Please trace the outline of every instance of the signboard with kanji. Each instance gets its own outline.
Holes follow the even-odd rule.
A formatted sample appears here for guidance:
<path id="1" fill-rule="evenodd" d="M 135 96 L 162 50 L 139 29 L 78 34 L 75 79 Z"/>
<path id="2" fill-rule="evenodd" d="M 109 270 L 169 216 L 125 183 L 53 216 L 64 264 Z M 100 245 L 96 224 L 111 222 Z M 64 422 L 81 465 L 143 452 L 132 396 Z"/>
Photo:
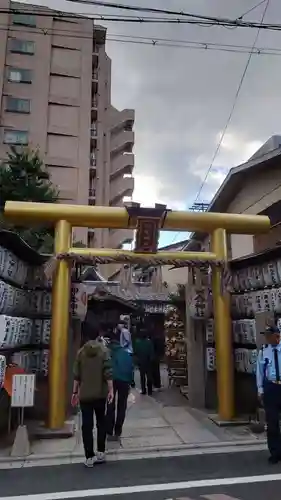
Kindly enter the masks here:
<path id="1" fill-rule="evenodd" d="M 155 218 L 139 218 L 137 224 L 136 242 L 135 249 L 136 252 L 145 253 L 156 253 L 158 244 L 159 234 L 159 219 Z"/>
<path id="2" fill-rule="evenodd" d="M 15 407 L 20 408 L 30 407 L 34 406 L 35 381 L 35 374 L 17 374 L 13 375 L 12 384 L 11 407 Z"/>

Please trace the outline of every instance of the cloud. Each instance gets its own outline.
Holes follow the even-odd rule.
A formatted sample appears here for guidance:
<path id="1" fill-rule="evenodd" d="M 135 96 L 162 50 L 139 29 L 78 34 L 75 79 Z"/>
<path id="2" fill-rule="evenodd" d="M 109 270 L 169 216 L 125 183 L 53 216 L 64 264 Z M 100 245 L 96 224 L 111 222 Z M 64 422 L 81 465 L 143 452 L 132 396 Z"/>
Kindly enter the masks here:
<path id="1" fill-rule="evenodd" d="M 134 200 L 141 203 L 145 206 L 154 206 L 155 203 L 161 203 L 165 204 L 165 197 L 160 197 L 164 187 L 160 179 L 158 180 L 153 176 L 143 175 L 136 173 L 135 177 L 135 181 L 136 185 L 134 195 Z M 185 210 L 185 204 L 180 201 L 172 200 L 168 208 L 176 210 Z"/>
<path id="2" fill-rule="evenodd" d="M 136 122 L 135 126 L 136 182 L 135 199 L 146 205 L 154 205 L 155 200 L 166 203 L 171 207 L 188 207 L 192 204 L 210 166 L 221 133 L 225 126 L 248 58 L 248 54 L 195 50 L 116 42 L 107 42 L 107 50 L 112 60 L 112 96 L 114 104 L 119 107 L 133 107 L 136 111 Z M 281 132 L 280 118 L 281 100 L 281 58 L 277 56 L 260 56 L 252 57 L 229 128 L 200 197 L 203 200 L 209 200 L 214 194 L 230 168 L 251 156 L 256 149 L 272 135 Z M 160 38 L 252 46 L 257 31 L 248 29 L 205 28 L 201 26 L 181 25 L 159 25 L 108 23 L 108 35 L 120 34 Z M 254 6 L 257 0 L 150 0 L 135 1 L 135 4 L 181 10 L 215 16 L 236 18 Z M 62 0 L 41 0 L 41 4 L 51 7 L 79 12 L 106 12 L 91 6 L 76 5 Z M 259 47 L 281 47 L 280 33 L 266 31 L 260 34 L 258 42 Z M 281 23 L 281 2 L 271 1 L 265 22 Z M 260 21 L 265 5 L 264 4 L 251 12 L 245 19 Z"/>

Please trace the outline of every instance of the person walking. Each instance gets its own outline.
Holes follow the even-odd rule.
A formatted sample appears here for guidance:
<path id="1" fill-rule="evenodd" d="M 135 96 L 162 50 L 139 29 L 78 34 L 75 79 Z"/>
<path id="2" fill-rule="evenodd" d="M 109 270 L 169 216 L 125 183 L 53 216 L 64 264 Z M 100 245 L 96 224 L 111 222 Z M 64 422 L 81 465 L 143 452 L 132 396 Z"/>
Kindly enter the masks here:
<path id="1" fill-rule="evenodd" d="M 133 358 L 133 349 L 132 336 L 130 331 L 126 322 L 122 320 L 121 322 L 120 320 L 117 329 L 119 333 L 120 339 L 120 345 L 127 350 L 127 351 Z M 133 375 L 131 383 L 131 387 L 134 388 L 135 386 L 134 373 L 134 369 L 133 371 Z"/>
<path id="2" fill-rule="evenodd" d="M 114 338 L 111 342 L 109 347 L 111 356 L 113 379 L 113 386 L 114 396 L 111 404 L 107 404 L 107 413 L 106 417 L 107 421 L 107 436 L 108 440 L 119 441 L 121 437 L 127 409 L 127 402 L 131 384 L 133 379 L 133 373 L 134 369 L 132 356 L 125 348 L 121 346 L 119 341 Z M 116 398 L 117 400 L 117 412 L 116 409 Z"/>
<path id="3" fill-rule="evenodd" d="M 152 379 L 152 366 L 154 355 L 153 345 L 151 340 L 148 335 L 145 331 L 141 331 L 139 336 L 136 340 L 135 347 L 135 353 L 140 373 L 141 385 L 141 393 L 144 395 L 148 393 L 148 395 L 152 395 L 152 388 L 153 384 Z"/>
<path id="4" fill-rule="evenodd" d="M 158 334 L 157 334 L 152 338 L 154 352 L 154 356 L 152 364 L 152 373 L 153 385 L 156 390 L 160 390 L 161 388 L 161 381 L 160 364 L 165 354 L 165 342 L 163 337 Z"/>
<path id="5" fill-rule="evenodd" d="M 279 421 L 281 409 L 281 354 L 280 333 L 277 326 L 271 326 L 266 329 L 265 334 L 265 338 L 266 344 L 263 345 L 258 355 L 257 364 L 256 376 L 258 395 L 260 403 L 264 406 L 267 428 L 267 442 L 270 455 L 268 463 L 275 464 L 281 461 L 281 438 Z"/>
<path id="6" fill-rule="evenodd" d="M 111 362 L 109 351 L 100 341 L 98 330 L 85 334 L 85 344 L 78 352 L 74 365 L 74 378 L 72 398 L 72 405 L 76 407 L 79 403 L 82 416 L 82 436 L 85 454 L 85 463 L 86 467 L 92 467 L 95 463 L 100 464 L 105 462 L 106 424 L 106 419 L 105 414 L 107 401 L 110 405 L 114 398 Z M 95 456 L 93 437 L 94 414 L 95 412 L 97 431 L 97 452 Z"/>
<path id="7" fill-rule="evenodd" d="M 118 329 L 120 333 L 120 345 L 124 348 L 131 354 L 133 353 L 132 340 L 130 330 L 129 330 L 125 321 L 119 321 L 118 328 Z"/>

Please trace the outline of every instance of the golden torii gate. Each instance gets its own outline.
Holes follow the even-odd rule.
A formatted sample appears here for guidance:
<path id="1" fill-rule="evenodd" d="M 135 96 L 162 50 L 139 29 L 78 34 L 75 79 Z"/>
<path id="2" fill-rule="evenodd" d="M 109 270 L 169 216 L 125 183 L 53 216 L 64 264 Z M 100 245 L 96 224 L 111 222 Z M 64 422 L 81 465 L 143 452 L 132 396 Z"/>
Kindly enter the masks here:
<path id="1" fill-rule="evenodd" d="M 108 249 L 82 248 L 71 248 L 72 227 L 123 229 L 127 228 L 136 229 L 137 219 L 129 216 L 126 208 L 56 204 L 7 201 L 5 207 L 5 217 L 22 225 L 31 225 L 40 223 L 53 224 L 55 228 L 55 255 L 61 254 L 53 279 L 52 304 L 52 320 L 50 350 L 49 381 L 49 402 L 48 427 L 52 429 L 59 429 L 63 427 L 66 415 L 66 390 L 70 289 L 71 282 L 69 261 L 66 256 L 88 256 L 100 258 L 114 258 L 120 261 L 151 261 L 151 254 Z M 223 292 L 221 286 L 222 268 L 218 263 L 227 262 L 227 234 L 254 234 L 267 232 L 270 228 L 270 220 L 266 216 L 214 213 L 199 213 L 179 211 L 166 211 L 161 230 L 206 232 L 211 235 L 211 252 L 160 252 L 153 255 L 158 264 L 168 264 L 172 261 L 185 261 L 213 263 L 212 284 L 213 295 L 217 361 L 218 414 L 221 420 L 231 420 L 234 416 L 234 375 L 229 294 Z"/>

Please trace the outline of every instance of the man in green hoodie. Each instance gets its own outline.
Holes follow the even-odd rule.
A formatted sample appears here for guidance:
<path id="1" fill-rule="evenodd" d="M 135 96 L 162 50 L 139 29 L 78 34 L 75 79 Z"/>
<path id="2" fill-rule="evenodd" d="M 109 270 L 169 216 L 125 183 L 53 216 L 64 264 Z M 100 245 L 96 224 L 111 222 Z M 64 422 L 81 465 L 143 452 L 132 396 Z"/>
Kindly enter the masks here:
<path id="1" fill-rule="evenodd" d="M 112 372 L 110 355 L 108 350 L 99 339 L 99 331 L 87 332 L 84 345 L 78 352 L 74 366 L 74 379 L 72 401 L 72 405 L 76 406 L 79 402 L 82 416 L 82 435 L 86 459 L 85 465 L 92 468 L 95 463 L 101 463 L 105 462 L 106 422 L 105 414 L 106 402 L 110 404 L 113 400 L 114 395 L 113 391 Z M 95 457 L 93 438 L 94 412 L 96 417 L 97 433 L 97 453 Z"/>

